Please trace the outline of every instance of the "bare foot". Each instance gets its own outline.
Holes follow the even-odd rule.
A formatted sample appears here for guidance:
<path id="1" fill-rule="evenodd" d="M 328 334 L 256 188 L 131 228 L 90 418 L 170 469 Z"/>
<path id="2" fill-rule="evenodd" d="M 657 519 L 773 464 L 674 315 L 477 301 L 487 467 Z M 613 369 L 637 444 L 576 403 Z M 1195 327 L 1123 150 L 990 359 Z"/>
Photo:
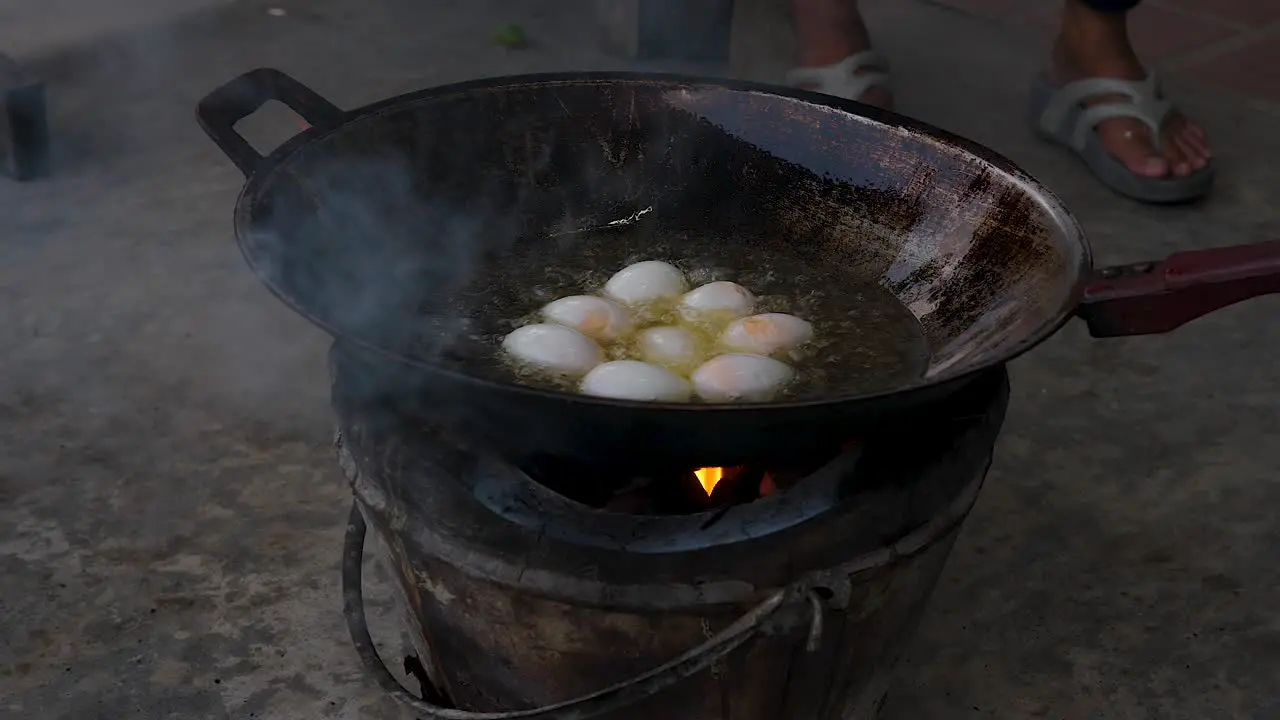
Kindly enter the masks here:
<path id="1" fill-rule="evenodd" d="M 799 50 L 797 61 L 800 67 L 827 67 L 858 53 L 869 49 L 871 45 L 868 32 L 859 12 L 856 0 L 791 0 Z M 892 95 L 883 86 L 871 86 L 854 100 L 886 109 L 892 107 Z M 856 71 L 855 75 L 876 71 L 869 68 Z M 801 85 L 801 89 L 822 90 L 818 87 Z"/>
<path id="2" fill-rule="evenodd" d="M 1137 57 L 1128 38 L 1125 14 L 1099 14 L 1077 0 L 1066 0 L 1061 31 L 1054 47 L 1050 80 L 1056 87 L 1082 78 L 1112 78 L 1141 81 L 1148 76 Z M 1156 147 L 1151 129 L 1136 118 L 1122 117 L 1103 120 L 1096 129 L 1103 144 L 1112 155 L 1137 175 L 1155 178 L 1188 175 L 1206 165 L 1211 155 L 1206 134 L 1202 128 L 1175 110 L 1167 116 L 1161 135 L 1160 147 Z M 1085 103 L 1130 102 L 1127 96 L 1100 96 Z"/>

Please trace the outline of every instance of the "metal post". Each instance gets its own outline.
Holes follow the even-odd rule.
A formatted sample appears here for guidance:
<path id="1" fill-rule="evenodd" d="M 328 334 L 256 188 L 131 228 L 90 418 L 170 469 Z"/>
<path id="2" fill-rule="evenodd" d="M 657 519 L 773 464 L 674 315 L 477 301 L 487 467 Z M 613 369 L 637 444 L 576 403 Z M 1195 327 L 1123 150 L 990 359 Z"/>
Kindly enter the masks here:
<path id="1" fill-rule="evenodd" d="M 49 133 L 46 109 L 44 84 L 29 73 L 18 62 L 0 53 L 0 169 L 15 180 L 23 181 L 47 176 L 50 170 Z"/>

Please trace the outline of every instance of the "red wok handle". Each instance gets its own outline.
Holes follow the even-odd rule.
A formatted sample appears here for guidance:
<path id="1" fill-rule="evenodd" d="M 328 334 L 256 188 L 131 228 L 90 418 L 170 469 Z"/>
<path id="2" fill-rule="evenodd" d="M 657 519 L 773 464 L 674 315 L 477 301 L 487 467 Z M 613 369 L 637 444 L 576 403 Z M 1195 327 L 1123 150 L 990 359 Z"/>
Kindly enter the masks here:
<path id="1" fill-rule="evenodd" d="M 1209 313 L 1247 299 L 1280 292 L 1280 241 L 1266 242 L 1173 254 L 1164 260 L 1103 268 L 1095 271 L 1076 314 L 1086 322 L 1092 336 L 1100 338 L 1165 333 Z"/>

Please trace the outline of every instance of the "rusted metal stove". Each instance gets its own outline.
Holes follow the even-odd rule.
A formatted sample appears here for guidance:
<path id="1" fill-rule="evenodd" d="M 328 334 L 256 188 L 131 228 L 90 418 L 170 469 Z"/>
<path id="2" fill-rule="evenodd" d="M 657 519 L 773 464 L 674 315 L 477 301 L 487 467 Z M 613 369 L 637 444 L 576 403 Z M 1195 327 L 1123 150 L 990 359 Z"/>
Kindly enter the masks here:
<path id="1" fill-rule="evenodd" d="M 344 562 L 345 610 L 359 654 L 382 687 L 425 717 L 464 720 L 670 717 L 682 720 L 849 720 L 875 717 L 885 699 L 893 667 L 906 647 L 988 468 L 1007 403 L 1007 375 L 997 368 L 942 403 L 813 457 L 767 459 L 739 468 L 689 468 L 631 478 L 625 457 L 612 467 L 587 468 L 548 460 L 516 466 L 422 419 L 402 402 L 404 394 L 377 375 L 377 363 L 335 346 L 331 360 L 340 462 L 355 493 Z M 364 621 L 360 568 L 367 526 L 394 576 L 417 654 L 405 667 L 421 669 L 422 695 L 405 690 L 379 659 Z"/>

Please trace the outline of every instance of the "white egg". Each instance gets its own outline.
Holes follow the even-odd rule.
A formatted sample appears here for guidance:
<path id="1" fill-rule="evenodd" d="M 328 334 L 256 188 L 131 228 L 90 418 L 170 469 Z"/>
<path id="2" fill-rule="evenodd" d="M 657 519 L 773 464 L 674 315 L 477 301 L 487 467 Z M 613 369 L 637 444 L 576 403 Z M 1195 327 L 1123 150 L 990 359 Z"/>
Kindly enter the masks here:
<path id="1" fill-rule="evenodd" d="M 573 328 L 589 337 L 604 340 L 614 340 L 630 332 L 632 325 L 629 313 L 617 304 L 609 300 L 593 296 L 580 295 L 561 298 L 550 303 L 542 309 L 542 316 L 549 322 Z"/>
<path id="2" fill-rule="evenodd" d="M 731 324 L 722 334 L 720 340 L 725 347 L 738 351 L 763 355 L 769 355 L 793 349 L 811 340 L 813 336 L 813 327 L 809 322 L 791 315 L 779 313 L 766 313 L 739 319 Z"/>
<path id="3" fill-rule="evenodd" d="M 692 392 L 689 384 L 686 380 L 663 368 L 639 361 L 624 360 L 607 362 L 595 367 L 581 380 L 580 389 L 583 394 L 607 398 L 646 401 L 684 402 L 689 400 Z"/>
<path id="4" fill-rule="evenodd" d="M 606 283 L 604 293 L 611 298 L 624 304 L 631 305 L 646 303 L 661 298 L 678 296 L 687 289 L 687 283 L 682 273 L 672 265 L 661 261 L 643 261 L 629 266 L 617 272 Z"/>
<path id="5" fill-rule="evenodd" d="M 771 399 L 784 386 L 794 378 L 795 372 L 790 366 L 766 356 L 750 354 L 728 354 L 715 357 L 700 366 L 692 375 L 693 386 L 699 397 L 712 402 L 732 402 L 736 401 L 761 402 Z"/>
<path id="6" fill-rule="evenodd" d="M 681 313 L 687 320 L 710 315 L 720 315 L 733 318 L 739 318 L 750 313 L 755 305 L 755 297 L 745 288 L 733 282 L 719 281 L 703 285 L 685 294 L 681 303 Z"/>
<path id="7" fill-rule="evenodd" d="M 697 360 L 697 342 L 695 336 L 687 329 L 676 326 L 649 327 L 638 335 L 638 347 L 640 356 L 648 362 L 675 367 L 691 367 Z"/>
<path id="8" fill-rule="evenodd" d="M 603 359 L 603 354 L 595 342 L 572 328 L 554 324 L 535 324 L 522 327 L 507 335 L 502 344 L 504 349 L 516 359 L 549 371 L 570 375 L 582 375 L 600 364 Z"/>

